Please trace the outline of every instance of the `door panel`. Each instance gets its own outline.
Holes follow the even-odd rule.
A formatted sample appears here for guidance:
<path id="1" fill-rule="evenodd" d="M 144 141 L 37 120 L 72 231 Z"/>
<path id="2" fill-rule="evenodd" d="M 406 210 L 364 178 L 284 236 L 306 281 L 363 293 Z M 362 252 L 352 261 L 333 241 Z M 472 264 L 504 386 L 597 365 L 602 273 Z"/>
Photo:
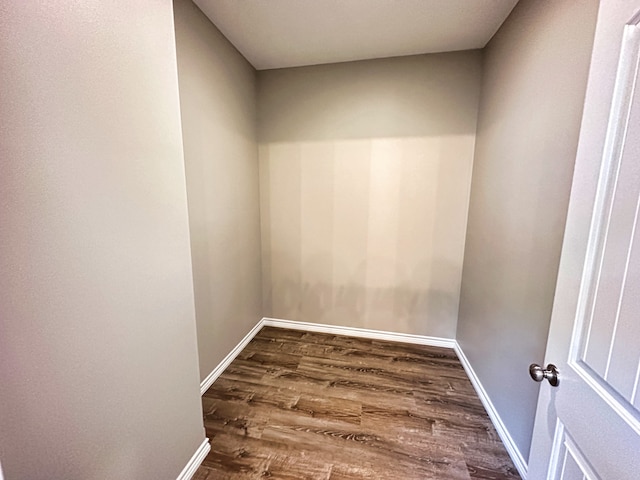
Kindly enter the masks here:
<path id="1" fill-rule="evenodd" d="M 599 478 L 594 472 L 584 454 L 566 430 L 563 424 L 559 422 L 553 442 L 556 449 L 553 455 L 556 461 L 551 470 L 553 480 L 595 480 Z"/>
<path id="2" fill-rule="evenodd" d="M 637 86 L 637 74 L 627 86 L 631 91 L 629 106 L 623 105 L 622 115 L 628 115 L 628 129 L 619 131 L 620 154 L 611 164 L 606 180 L 612 185 L 603 185 L 608 194 L 602 209 L 594 219 L 599 222 L 598 250 L 586 289 L 594 292 L 584 312 L 589 321 L 580 343 L 581 353 L 578 360 L 597 374 L 601 381 L 633 404 L 633 394 L 640 356 L 640 327 L 634 316 L 639 305 L 640 271 L 639 244 L 637 226 L 640 195 L 640 155 L 640 90 Z M 621 63 L 626 63 L 637 72 L 638 56 L 637 41 L 622 53 L 630 58 L 621 57 Z"/>
<path id="3" fill-rule="evenodd" d="M 560 371 L 560 384 L 556 389 L 545 383 L 541 387 L 529 465 L 529 479 L 636 479 L 640 470 L 640 416 L 638 384 L 640 372 L 640 231 L 638 224 L 640 205 L 640 88 L 639 81 L 640 53 L 640 0 L 601 0 L 583 119 L 545 362 L 557 364 Z"/>
<path id="4" fill-rule="evenodd" d="M 640 59 L 640 28 L 635 17 L 625 28 L 616 84 L 617 101 L 613 106 L 607 141 L 591 229 L 585 271 L 578 308 L 569 364 L 593 389 L 615 407 L 636 431 L 640 433 L 640 413 L 634 405 L 639 370 L 640 346 L 638 311 L 640 280 L 637 258 L 640 241 L 637 226 L 640 191 L 640 91 L 637 84 Z"/>

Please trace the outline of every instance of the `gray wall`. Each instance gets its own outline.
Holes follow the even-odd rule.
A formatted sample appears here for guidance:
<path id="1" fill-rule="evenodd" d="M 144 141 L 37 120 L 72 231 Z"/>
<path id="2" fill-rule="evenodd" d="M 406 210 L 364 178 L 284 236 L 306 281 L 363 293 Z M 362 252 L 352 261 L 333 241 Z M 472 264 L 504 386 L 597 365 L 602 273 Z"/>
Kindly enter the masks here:
<path id="1" fill-rule="evenodd" d="M 136 2 L 74 2 L 52 0 L 48 2 L 0 2 L 1 61 L 0 194 L 0 458 L 6 479 L 175 479 L 204 439 L 198 384 L 196 338 L 172 10 L 170 3 L 148 0 Z"/>
<path id="2" fill-rule="evenodd" d="M 186 170 L 200 369 L 200 376 L 203 380 L 224 357 L 262 317 L 258 161 L 257 156 L 255 71 L 190 0 L 175 0 L 178 69 Z"/>
<path id="3" fill-rule="evenodd" d="M 527 368 L 531 362 L 543 362 L 580 125 L 597 10 L 597 1 L 566 1 L 545 2 L 521 0 L 485 50 L 483 83 L 477 133 L 457 335 L 458 340 L 525 459 L 529 451 L 539 386 L 529 379 Z"/>
<path id="4" fill-rule="evenodd" d="M 454 338 L 455 334 L 481 75 L 481 55 L 479 50 L 444 54 L 424 55 L 258 72 L 258 113 L 259 123 L 264 302 L 265 315 L 288 319 Z"/>

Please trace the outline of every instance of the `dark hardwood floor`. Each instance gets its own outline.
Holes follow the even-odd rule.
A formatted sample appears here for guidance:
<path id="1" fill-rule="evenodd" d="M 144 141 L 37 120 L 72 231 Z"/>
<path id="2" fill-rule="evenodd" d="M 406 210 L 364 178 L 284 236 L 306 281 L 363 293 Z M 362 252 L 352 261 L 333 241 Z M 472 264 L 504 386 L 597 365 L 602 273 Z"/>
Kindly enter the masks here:
<path id="1" fill-rule="evenodd" d="M 213 448 L 195 475 L 194 480 L 275 478 L 280 479 L 513 479 L 520 478 L 453 350 L 276 328 L 264 327 L 203 396 L 205 428 Z"/>

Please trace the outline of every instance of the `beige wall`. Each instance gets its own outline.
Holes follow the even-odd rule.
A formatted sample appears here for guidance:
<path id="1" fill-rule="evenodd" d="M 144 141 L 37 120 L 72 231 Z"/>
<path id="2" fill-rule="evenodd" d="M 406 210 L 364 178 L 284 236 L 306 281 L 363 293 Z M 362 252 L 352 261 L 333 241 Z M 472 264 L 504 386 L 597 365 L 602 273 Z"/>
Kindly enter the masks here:
<path id="1" fill-rule="evenodd" d="M 470 179 L 480 84 L 481 52 L 470 51 L 258 72 L 258 111 L 259 123 L 264 307 L 265 315 L 288 319 L 446 337 L 455 336 Z"/>
<path id="2" fill-rule="evenodd" d="M 483 82 L 474 165 L 457 336 L 458 340 L 525 459 L 528 455 L 539 386 L 528 378 L 528 364 L 543 362 L 575 157 L 597 10 L 597 1 L 568 1 L 544 2 L 521 0 L 486 49 Z"/>
<path id="3" fill-rule="evenodd" d="M 177 54 L 188 198 L 201 381 L 205 378 L 262 317 L 258 161 L 257 156 L 255 71 L 190 0 L 175 0 Z"/>
<path id="4" fill-rule="evenodd" d="M 118 479 L 175 479 L 204 439 L 200 403 L 186 198 L 171 3 L 154 1 L 74 3 L 52 0 L 48 2 L 1 2 L 0 7 L 0 71 L 2 120 L 0 130 L 0 446 L 0 458 L 6 479 Z"/>

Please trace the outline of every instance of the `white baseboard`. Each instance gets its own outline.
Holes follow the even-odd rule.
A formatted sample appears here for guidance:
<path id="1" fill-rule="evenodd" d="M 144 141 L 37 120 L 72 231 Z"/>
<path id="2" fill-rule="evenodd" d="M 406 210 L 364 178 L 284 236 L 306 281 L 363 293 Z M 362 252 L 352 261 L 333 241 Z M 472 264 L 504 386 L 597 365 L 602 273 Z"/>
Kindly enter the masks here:
<path id="1" fill-rule="evenodd" d="M 216 367 L 211 372 L 200 384 L 201 396 L 208 390 L 215 381 L 251 340 L 263 326 L 263 320 L 260 320 Z"/>
<path id="2" fill-rule="evenodd" d="M 265 326 L 269 326 L 340 335 L 352 336 L 356 337 L 399 342 L 441 347 L 454 348 L 455 344 L 455 339 L 392 332 L 352 327 L 348 327 L 314 323 L 302 322 L 264 317 L 261 322 Z"/>
<path id="3" fill-rule="evenodd" d="M 208 438 L 205 438 L 187 464 L 177 478 L 177 480 L 191 480 L 193 476 L 199 467 L 202 463 L 209 452 L 211 448 Z"/>
<path id="4" fill-rule="evenodd" d="M 514 464 L 523 480 L 526 480 L 528 471 L 528 465 L 506 427 L 487 393 L 458 342 L 456 340 L 454 348 L 457 355 L 460 361 L 495 428 Z"/>

